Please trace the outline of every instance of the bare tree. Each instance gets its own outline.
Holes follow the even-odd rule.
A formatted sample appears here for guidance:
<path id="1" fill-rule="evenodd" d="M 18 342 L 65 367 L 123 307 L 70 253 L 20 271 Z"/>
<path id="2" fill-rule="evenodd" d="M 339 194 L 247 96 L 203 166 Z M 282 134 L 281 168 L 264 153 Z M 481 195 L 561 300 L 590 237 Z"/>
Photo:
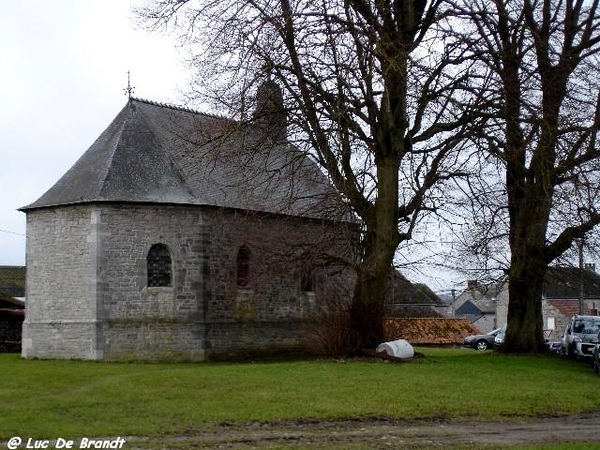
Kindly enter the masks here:
<path id="1" fill-rule="evenodd" d="M 480 193 L 476 206 L 487 220 L 479 226 L 495 240 L 506 237 L 510 250 L 508 326 L 504 348 L 508 352 L 538 352 L 544 350 L 541 303 L 543 282 L 548 265 L 571 248 L 576 239 L 581 239 L 600 222 L 598 209 L 600 156 L 597 135 L 600 124 L 600 100 L 597 57 L 600 50 L 600 18 L 597 1 L 571 0 L 467 0 L 454 4 L 468 20 L 467 31 L 463 33 L 466 45 L 488 74 L 480 88 L 486 92 L 487 103 L 480 113 L 482 117 L 487 117 L 485 127 L 474 138 L 478 145 L 487 150 L 486 162 L 501 167 L 500 176 L 488 184 L 504 188 Z"/>
<path id="2" fill-rule="evenodd" d="M 139 12 L 146 22 L 157 26 L 164 25 L 180 31 L 183 39 L 193 50 L 193 64 L 199 70 L 194 89 L 242 121 L 259 119 L 248 115 L 248 93 L 266 78 L 282 86 L 287 120 L 288 138 L 317 162 L 362 223 L 357 260 L 347 262 L 356 270 L 357 279 L 350 308 L 351 352 L 374 346 L 383 339 L 384 298 L 388 276 L 398 244 L 409 240 L 422 214 L 437 208 L 445 182 L 461 173 L 468 159 L 461 152 L 461 135 L 479 124 L 468 115 L 471 91 L 467 89 L 470 62 L 464 58 L 463 51 L 440 33 L 439 22 L 449 20 L 441 6 L 443 0 L 218 0 L 164 0 L 153 2 Z"/>

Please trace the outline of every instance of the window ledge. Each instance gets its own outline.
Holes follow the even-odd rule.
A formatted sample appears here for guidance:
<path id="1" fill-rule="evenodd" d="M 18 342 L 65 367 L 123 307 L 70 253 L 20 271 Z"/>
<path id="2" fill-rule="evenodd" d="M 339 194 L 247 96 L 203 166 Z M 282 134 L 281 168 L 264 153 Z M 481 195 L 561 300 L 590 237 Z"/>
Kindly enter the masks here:
<path id="1" fill-rule="evenodd" d="M 141 292 L 143 295 L 152 296 L 156 296 L 163 292 L 173 292 L 173 287 L 171 286 L 150 287 L 146 286 L 146 287 L 142 288 Z"/>

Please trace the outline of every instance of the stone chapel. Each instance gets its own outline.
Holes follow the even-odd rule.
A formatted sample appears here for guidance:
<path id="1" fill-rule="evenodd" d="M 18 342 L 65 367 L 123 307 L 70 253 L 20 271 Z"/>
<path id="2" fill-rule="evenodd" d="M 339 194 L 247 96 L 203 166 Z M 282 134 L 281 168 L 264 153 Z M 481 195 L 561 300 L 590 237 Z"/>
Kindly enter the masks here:
<path id="1" fill-rule="evenodd" d="M 259 89 L 253 119 L 243 123 L 183 108 L 132 98 L 99 137 L 61 179 L 36 201 L 22 208 L 27 217 L 27 307 L 23 327 L 22 356 L 26 358 L 63 358 L 104 360 L 204 360 L 212 356 L 300 349 L 303 325 L 321 299 L 335 289 L 335 277 L 327 255 L 349 256 L 349 224 L 339 196 L 315 163 L 288 140 L 282 93 L 274 82 L 266 81 Z"/>

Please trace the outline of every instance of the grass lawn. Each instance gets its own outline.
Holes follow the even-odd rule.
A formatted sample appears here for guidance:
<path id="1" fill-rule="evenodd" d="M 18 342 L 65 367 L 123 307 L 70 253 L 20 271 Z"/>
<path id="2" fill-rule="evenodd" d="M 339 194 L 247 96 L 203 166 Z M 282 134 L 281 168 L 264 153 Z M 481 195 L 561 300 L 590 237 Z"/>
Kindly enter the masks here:
<path id="1" fill-rule="evenodd" d="M 495 420 L 517 416 L 557 415 L 600 410 L 600 378 L 585 364 L 551 357 L 509 356 L 471 350 L 422 348 L 425 358 L 402 364 L 367 361 L 299 361 L 252 363 L 149 364 L 139 363 L 105 363 L 78 361 L 21 360 L 18 355 L 0 355 L 0 441 L 23 433 L 40 438 L 95 436 L 155 436 L 181 434 L 220 422 L 272 421 L 306 419 L 335 419 L 369 417 L 416 418 L 449 418 L 462 417 Z"/>

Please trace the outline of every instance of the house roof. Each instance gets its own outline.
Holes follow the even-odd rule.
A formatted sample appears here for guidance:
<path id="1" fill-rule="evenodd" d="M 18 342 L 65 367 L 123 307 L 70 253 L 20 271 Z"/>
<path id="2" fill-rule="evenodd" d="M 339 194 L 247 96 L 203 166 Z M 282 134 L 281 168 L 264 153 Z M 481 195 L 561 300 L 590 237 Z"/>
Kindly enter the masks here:
<path id="1" fill-rule="evenodd" d="M 25 309 L 15 308 L 0 308 L 0 316 L 4 316 L 19 317 L 24 317 L 25 313 Z"/>
<path id="2" fill-rule="evenodd" d="M 502 279 L 502 281 L 486 284 L 479 283 L 474 281 L 470 282 L 468 288 L 459 295 L 456 299 L 455 304 L 460 305 L 456 310 L 456 314 L 495 314 L 496 310 L 497 298 L 504 289 L 506 289 L 507 281 Z"/>
<path id="3" fill-rule="evenodd" d="M 446 306 L 444 302 L 425 284 L 414 284 L 407 279 L 400 271 L 394 270 L 391 274 L 390 282 L 388 286 L 389 292 L 388 296 L 391 302 L 397 304 L 405 304 L 433 306 Z"/>
<path id="4" fill-rule="evenodd" d="M 468 300 L 462 304 L 455 312 L 456 315 L 479 315 L 483 314 L 482 310 L 479 308 L 475 302 L 471 300 Z"/>
<path id="5" fill-rule="evenodd" d="M 0 266 L 0 299 L 10 300 L 15 297 L 25 297 L 25 279 L 26 271 L 25 267 L 17 266 Z"/>
<path id="6" fill-rule="evenodd" d="M 476 334 L 480 334 L 480 331 L 466 319 L 432 318 L 402 318 L 391 318 L 385 321 L 385 325 L 386 335 L 388 339 L 404 339 L 414 345 L 419 345 L 436 344 L 440 345 L 461 344 L 466 336 Z"/>
<path id="7" fill-rule="evenodd" d="M 442 317 L 434 308 L 446 306 L 444 302 L 425 284 L 413 284 L 398 270 L 391 271 L 391 278 L 388 287 L 388 293 L 387 300 L 390 304 L 395 315 L 407 317 Z"/>
<path id="8" fill-rule="evenodd" d="M 59 181 L 37 200 L 21 210 L 85 203 L 110 202 L 159 203 L 214 206 L 317 218 L 341 218 L 340 198 L 319 168 L 308 156 L 286 141 L 271 139 L 264 129 L 256 125 L 245 125 L 226 119 L 172 106 L 131 98 L 109 126 Z"/>
<path id="9" fill-rule="evenodd" d="M 24 309 L 25 307 L 25 302 L 22 300 L 17 298 L 6 296 L 4 297 L 0 296 L 0 309 L 3 308 L 9 308 Z"/>
<path id="10" fill-rule="evenodd" d="M 546 299 L 577 299 L 580 295 L 581 282 L 583 282 L 583 290 L 585 298 L 596 298 L 600 299 L 600 275 L 593 270 L 587 269 L 580 269 L 575 267 L 561 266 L 549 267 L 545 277 L 544 288 L 544 295 Z"/>
<path id="11" fill-rule="evenodd" d="M 549 304 L 557 309 L 560 313 L 566 317 L 571 317 L 575 315 L 575 314 L 579 314 L 579 299 L 564 299 L 562 300 L 546 300 Z"/>

